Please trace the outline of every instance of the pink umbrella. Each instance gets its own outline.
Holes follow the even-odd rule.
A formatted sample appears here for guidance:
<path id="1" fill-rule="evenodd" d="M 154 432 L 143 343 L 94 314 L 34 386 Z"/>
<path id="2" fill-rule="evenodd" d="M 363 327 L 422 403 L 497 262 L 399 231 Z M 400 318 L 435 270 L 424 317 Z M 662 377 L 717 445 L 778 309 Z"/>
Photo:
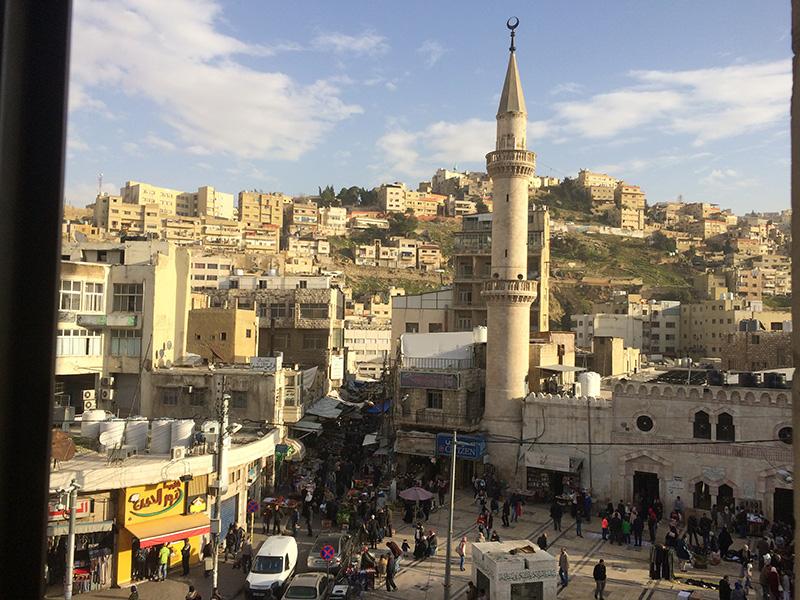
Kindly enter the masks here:
<path id="1" fill-rule="evenodd" d="M 434 496 L 434 494 L 424 489 L 417 486 L 415 486 L 399 492 L 399 495 L 401 498 L 412 501 L 423 501 L 432 499 Z"/>

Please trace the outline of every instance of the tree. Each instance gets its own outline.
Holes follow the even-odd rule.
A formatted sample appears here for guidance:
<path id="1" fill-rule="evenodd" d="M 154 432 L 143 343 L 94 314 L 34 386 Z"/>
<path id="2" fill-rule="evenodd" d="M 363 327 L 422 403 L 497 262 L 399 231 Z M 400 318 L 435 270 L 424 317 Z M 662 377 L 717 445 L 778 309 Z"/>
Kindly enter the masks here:
<path id="1" fill-rule="evenodd" d="M 341 203 L 342 206 L 355 206 L 359 204 L 361 200 L 362 188 L 356 186 L 352 186 L 348 188 L 342 187 L 337 197 Z"/>
<path id="2" fill-rule="evenodd" d="M 412 212 L 407 214 L 399 213 L 393 213 L 389 215 L 388 219 L 390 227 L 389 232 L 393 235 L 408 236 L 414 233 L 419 224 L 418 220 Z"/>
<path id="3" fill-rule="evenodd" d="M 332 206 L 336 206 L 340 205 L 340 201 L 337 198 L 334 190 L 332 186 L 328 185 L 323 189 L 318 187 L 319 193 L 319 206 L 326 207 Z"/>
<path id="4" fill-rule="evenodd" d="M 484 203 L 482 199 L 479 199 L 476 203 L 476 212 L 480 214 L 488 213 L 490 212 L 488 207 L 489 206 Z"/>
<path id="5" fill-rule="evenodd" d="M 660 231 L 656 231 L 652 236 L 652 243 L 654 248 L 667 252 L 672 252 L 676 251 L 676 241 L 673 239 L 668 237 Z"/>

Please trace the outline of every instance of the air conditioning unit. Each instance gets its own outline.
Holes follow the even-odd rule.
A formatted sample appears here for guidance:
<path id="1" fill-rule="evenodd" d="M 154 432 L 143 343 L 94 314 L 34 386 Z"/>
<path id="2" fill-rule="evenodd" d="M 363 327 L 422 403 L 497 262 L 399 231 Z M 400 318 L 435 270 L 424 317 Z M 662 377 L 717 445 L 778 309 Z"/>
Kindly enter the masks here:
<path id="1" fill-rule="evenodd" d="M 186 454 L 186 448 L 182 446 L 176 446 L 172 447 L 170 452 L 171 460 L 180 460 L 185 458 Z"/>
<path id="2" fill-rule="evenodd" d="M 109 401 L 113 400 L 114 394 L 114 390 L 110 389 L 101 389 L 100 392 L 100 399 L 104 401 Z"/>
<path id="3" fill-rule="evenodd" d="M 97 405 L 96 400 L 92 399 L 90 400 L 84 400 L 83 403 L 83 408 L 84 412 L 91 410 L 95 410 L 97 409 Z"/>
<path id="4" fill-rule="evenodd" d="M 110 377 L 102 377 L 100 380 L 100 384 L 101 388 L 111 388 L 113 387 L 115 382 L 114 377 L 108 376 Z"/>
<path id="5" fill-rule="evenodd" d="M 85 401 L 91 400 L 95 400 L 96 398 L 96 393 L 94 389 L 87 389 L 82 391 L 82 399 Z"/>

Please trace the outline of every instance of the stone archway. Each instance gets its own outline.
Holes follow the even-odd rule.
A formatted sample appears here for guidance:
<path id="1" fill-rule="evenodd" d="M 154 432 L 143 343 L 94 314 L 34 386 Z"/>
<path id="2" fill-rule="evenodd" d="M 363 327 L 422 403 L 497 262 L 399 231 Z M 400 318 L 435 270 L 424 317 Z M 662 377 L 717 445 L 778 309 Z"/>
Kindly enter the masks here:
<path id="1" fill-rule="evenodd" d="M 632 502 L 634 495 L 634 484 L 639 472 L 638 480 L 641 486 L 646 479 L 657 478 L 658 484 L 658 496 L 663 502 L 667 492 L 667 480 L 672 474 L 672 463 L 650 450 L 640 450 L 626 454 L 622 457 L 620 473 L 620 480 L 612 483 L 612 501 L 616 502 L 620 499 Z"/>

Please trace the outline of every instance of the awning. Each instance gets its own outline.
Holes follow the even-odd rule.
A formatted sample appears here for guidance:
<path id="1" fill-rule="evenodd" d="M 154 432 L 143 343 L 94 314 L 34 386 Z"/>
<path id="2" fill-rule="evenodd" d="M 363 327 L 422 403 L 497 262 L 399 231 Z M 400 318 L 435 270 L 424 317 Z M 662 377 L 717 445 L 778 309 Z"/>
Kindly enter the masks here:
<path id="1" fill-rule="evenodd" d="M 362 446 L 367 446 L 375 444 L 377 444 L 377 433 L 369 433 L 365 435 L 365 436 L 362 443 Z"/>
<path id="2" fill-rule="evenodd" d="M 537 367 L 543 370 L 558 372 L 579 372 L 586 371 L 586 369 L 581 367 L 572 366 L 566 365 L 551 365 L 547 366 L 543 366 Z"/>
<path id="3" fill-rule="evenodd" d="M 210 523 L 208 515 L 204 514 L 170 517 L 125 525 L 129 532 L 138 539 L 142 548 L 173 542 L 196 536 L 210 533 Z"/>
<path id="4" fill-rule="evenodd" d="M 296 429 L 301 431 L 314 432 L 319 432 L 322 428 L 322 424 L 318 422 L 309 419 L 303 418 L 297 422 L 289 425 L 291 428 Z"/>
<path id="5" fill-rule="evenodd" d="M 344 403 L 337 398 L 329 396 L 325 396 L 306 409 L 306 414 L 317 416 L 323 418 L 332 419 L 336 419 L 342 414 L 343 410 L 340 405 Z"/>
<path id="6" fill-rule="evenodd" d="M 75 525 L 75 533 L 79 534 L 94 533 L 98 532 L 111 531 L 114 523 L 112 519 L 105 521 L 78 521 Z M 50 523 L 47 528 L 47 533 L 48 537 L 53 537 L 57 536 L 68 535 L 69 531 L 69 525 L 67 520 L 62 522 Z"/>
<path id="7" fill-rule="evenodd" d="M 525 457 L 526 466 L 529 467 L 568 473 L 576 473 L 581 467 L 582 463 L 582 459 L 572 457 L 562 454 L 527 451 Z"/>

